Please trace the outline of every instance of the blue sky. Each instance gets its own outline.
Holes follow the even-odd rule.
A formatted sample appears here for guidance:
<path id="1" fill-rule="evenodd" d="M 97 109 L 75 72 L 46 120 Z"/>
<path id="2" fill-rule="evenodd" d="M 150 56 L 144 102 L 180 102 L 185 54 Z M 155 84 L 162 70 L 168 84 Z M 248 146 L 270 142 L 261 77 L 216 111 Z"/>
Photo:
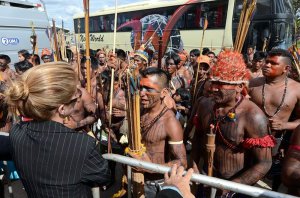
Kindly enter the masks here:
<path id="1" fill-rule="evenodd" d="M 72 31 L 73 31 L 73 20 L 72 18 L 74 14 L 81 12 L 83 12 L 83 1 L 81 0 L 44 0 L 44 1 L 48 15 L 51 21 L 53 17 L 56 21 L 56 25 L 61 27 L 61 21 L 64 20 L 65 29 L 66 27 Z M 108 7 L 114 7 L 115 3 L 115 0 L 90 0 L 90 13 L 94 12 L 94 11 Z M 131 3 L 136 2 L 141 2 L 146 0 L 118 0 L 118 5 L 122 5 Z M 40 0 L 29 0 L 31 1 L 35 1 L 36 2 Z"/>

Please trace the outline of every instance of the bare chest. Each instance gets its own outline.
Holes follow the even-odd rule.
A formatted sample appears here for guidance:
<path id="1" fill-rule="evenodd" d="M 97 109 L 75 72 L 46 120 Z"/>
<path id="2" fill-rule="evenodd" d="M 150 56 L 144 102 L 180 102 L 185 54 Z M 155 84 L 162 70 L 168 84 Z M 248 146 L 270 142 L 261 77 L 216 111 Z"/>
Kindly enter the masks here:
<path id="1" fill-rule="evenodd" d="M 293 110 L 297 102 L 297 98 L 294 93 L 289 87 L 285 88 L 284 86 L 279 87 L 275 87 L 265 86 L 266 87 L 260 86 L 262 87 L 258 87 L 253 90 L 253 94 L 251 94 L 251 100 L 259 106 L 267 115 L 267 116 L 271 117 L 275 114 L 281 117 L 286 117 L 286 115 L 291 113 Z"/>
<path id="2" fill-rule="evenodd" d="M 146 116 L 146 117 L 143 118 L 141 124 L 142 142 L 146 144 L 147 145 L 156 145 L 160 144 L 165 141 L 166 137 L 166 131 L 164 123 L 162 118 L 161 118 L 156 121 L 151 118 Z"/>

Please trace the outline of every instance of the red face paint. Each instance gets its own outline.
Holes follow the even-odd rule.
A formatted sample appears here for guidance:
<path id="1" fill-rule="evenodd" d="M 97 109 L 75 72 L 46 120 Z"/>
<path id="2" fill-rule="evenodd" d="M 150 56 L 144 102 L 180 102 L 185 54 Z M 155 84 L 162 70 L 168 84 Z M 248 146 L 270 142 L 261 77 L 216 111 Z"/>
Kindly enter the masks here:
<path id="1" fill-rule="evenodd" d="M 154 83 L 148 78 L 142 78 L 140 81 L 140 87 L 142 88 L 146 88 L 146 89 L 148 88 L 153 89 L 158 92 L 160 92 L 160 88 L 158 84 Z"/>

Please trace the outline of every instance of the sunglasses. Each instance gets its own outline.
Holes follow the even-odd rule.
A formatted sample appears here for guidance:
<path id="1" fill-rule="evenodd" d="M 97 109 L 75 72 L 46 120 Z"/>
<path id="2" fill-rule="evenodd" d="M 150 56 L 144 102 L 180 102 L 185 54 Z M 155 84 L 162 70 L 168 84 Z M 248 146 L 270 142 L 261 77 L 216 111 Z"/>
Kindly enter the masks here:
<path id="1" fill-rule="evenodd" d="M 67 103 L 65 105 L 75 104 L 78 100 L 80 97 L 81 99 L 82 93 L 83 92 L 79 89 L 77 89 L 74 97 Z"/>

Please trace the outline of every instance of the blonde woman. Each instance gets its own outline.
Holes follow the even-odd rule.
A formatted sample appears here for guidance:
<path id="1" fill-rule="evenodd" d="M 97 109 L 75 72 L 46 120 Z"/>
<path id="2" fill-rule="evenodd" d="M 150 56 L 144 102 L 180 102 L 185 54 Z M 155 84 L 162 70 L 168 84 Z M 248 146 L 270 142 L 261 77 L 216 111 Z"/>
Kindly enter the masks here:
<path id="1" fill-rule="evenodd" d="M 107 161 L 102 158 L 96 147 L 95 140 L 86 134 L 77 132 L 64 126 L 64 121 L 72 112 L 74 105 L 80 97 L 80 93 L 76 87 L 76 75 L 70 65 L 60 62 L 49 63 L 34 67 L 25 72 L 19 80 L 15 82 L 6 92 L 6 100 L 9 105 L 15 106 L 24 117 L 31 118 L 33 121 L 21 122 L 13 126 L 10 132 L 10 135 L 13 158 L 18 172 L 29 197 L 41 197 L 46 198 L 50 197 L 79 198 L 92 197 L 91 192 L 91 185 L 95 183 L 102 185 L 106 185 L 110 180 L 110 174 Z"/>

